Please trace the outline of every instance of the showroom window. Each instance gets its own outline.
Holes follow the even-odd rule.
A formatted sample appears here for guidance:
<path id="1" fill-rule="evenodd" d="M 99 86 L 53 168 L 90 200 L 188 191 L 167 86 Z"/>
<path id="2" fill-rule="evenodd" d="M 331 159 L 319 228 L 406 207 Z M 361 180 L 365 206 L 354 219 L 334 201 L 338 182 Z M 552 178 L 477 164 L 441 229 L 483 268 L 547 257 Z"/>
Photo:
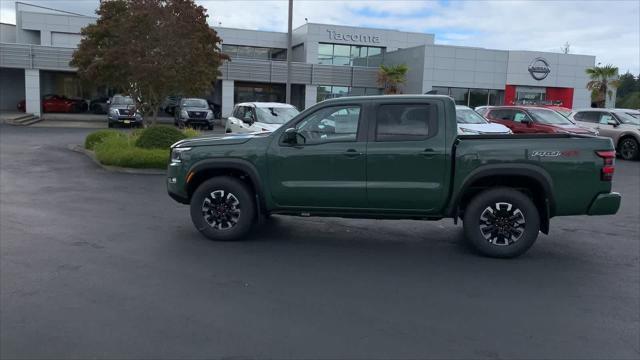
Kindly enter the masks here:
<path id="1" fill-rule="evenodd" d="M 453 98 L 457 105 L 464 105 L 473 108 L 480 106 L 491 105 L 502 105 L 504 101 L 504 90 L 465 88 L 443 87 L 432 87 L 432 92 L 439 95 L 447 95 Z"/>
<path id="2" fill-rule="evenodd" d="M 243 46 L 222 44 L 221 51 L 231 57 L 240 58 L 283 61 L 286 60 L 286 49 L 274 48 L 261 47 Z"/>
<path id="3" fill-rule="evenodd" d="M 326 85 L 322 85 L 317 87 L 317 102 L 333 98 L 348 96 L 357 96 L 374 95 L 378 95 L 382 94 L 382 89 L 374 88 L 356 87 L 336 86 Z"/>
<path id="4" fill-rule="evenodd" d="M 384 49 L 379 47 L 373 47 L 354 45 L 333 44 L 325 43 L 318 43 L 318 64 L 343 65 L 373 67 L 378 67 L 382 62 L 384 55 Z"/>

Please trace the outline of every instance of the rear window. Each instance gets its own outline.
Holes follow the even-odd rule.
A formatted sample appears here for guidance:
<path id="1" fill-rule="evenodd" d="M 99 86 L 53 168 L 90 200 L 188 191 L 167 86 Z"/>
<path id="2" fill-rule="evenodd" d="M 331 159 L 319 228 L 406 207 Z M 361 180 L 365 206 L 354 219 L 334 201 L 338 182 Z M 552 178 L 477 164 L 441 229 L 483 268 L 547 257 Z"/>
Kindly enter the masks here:
<path id="1" fill-rule="evenodd" d="M 389 104 L 387 105 L 380 105 L 377 112 L 376 131 L 376 141 L 409 141 L 422 140 L 435 135 L 437 131 L 437 107 L 433 104 Z"/>

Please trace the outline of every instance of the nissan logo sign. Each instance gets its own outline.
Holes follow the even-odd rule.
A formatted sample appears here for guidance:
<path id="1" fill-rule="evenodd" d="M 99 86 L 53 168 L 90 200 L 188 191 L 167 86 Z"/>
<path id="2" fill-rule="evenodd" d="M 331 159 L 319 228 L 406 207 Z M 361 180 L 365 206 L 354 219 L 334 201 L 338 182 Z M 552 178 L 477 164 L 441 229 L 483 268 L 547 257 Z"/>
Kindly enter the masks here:
<path id="1" fill-rule="evenodd" d="M 546 59 L 539 57 L 533 60 L 529 65 L 528 70 L 532 77 L 536 80 L 541 81 L 547 77 L 551 70 L 549 64 Z"/>

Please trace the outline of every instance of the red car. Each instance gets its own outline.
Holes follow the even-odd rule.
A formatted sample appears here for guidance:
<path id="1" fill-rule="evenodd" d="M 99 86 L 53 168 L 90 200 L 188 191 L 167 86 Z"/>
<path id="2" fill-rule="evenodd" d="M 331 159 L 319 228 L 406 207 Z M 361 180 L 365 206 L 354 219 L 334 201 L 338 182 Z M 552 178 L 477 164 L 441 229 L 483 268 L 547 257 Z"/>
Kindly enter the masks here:
<path id="1" fill-rule="evenodd" d="M 87 105 L 85 101 L 81 99 L 70 99 L 66 97 L 52 94 L 43 96 L 41 103 L 43 112 L 54 112 L 65 113 L 86 111 Z M 17 106 L 18 110 L 23 112 L 26 111 L 25 106 L 26 108 L 25 100 L 21 100 Z"/>
<path id="2" fill-rule="evenodd" d="M 484 115 L 489 121 L 505 125 L 515 133 L 525 134 L 538 133 L 568 133 L 588 135 L 598 135 L 595 131 L 577 125 L 556 111 L 542 107 L 536 106 L 497 106 L 486 109 Z"/>

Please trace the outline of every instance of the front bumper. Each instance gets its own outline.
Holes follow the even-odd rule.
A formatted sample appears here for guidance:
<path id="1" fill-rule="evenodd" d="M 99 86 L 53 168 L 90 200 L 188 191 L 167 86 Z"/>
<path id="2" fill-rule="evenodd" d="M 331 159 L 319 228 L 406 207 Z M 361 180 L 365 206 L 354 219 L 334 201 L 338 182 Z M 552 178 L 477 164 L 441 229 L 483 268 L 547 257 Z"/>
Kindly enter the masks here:
<path id="1" fill-rule="evenodd" d="M 208 126 L 212 126 L 214 125 L 214 121 L 213 119 L 207 120 L 209 119 L 199 118 L 191 118 L 185 119 L 183 118 L 179 120 L 180 122 L 187 126 L 192 125 Z"/>
<path id="2" fill-rule="evenodd" d="M 619 209 L 621 202 L 621 194 L 614 192 L 611 193 L 599 194 L 592 202 L 587 213 L 589 215 L 609 215 L 616 214 Z"/>
<path id="3" fill-rule="evenodd" d="M 180 203 L 185 204 L 189 204 L 189 197 L 186 191 L 186 187 L 184 184 L 184 176 L 182 166 L 179 164 L 170 163 L 167 168 L 167 191 L 171 198 Z"/>

